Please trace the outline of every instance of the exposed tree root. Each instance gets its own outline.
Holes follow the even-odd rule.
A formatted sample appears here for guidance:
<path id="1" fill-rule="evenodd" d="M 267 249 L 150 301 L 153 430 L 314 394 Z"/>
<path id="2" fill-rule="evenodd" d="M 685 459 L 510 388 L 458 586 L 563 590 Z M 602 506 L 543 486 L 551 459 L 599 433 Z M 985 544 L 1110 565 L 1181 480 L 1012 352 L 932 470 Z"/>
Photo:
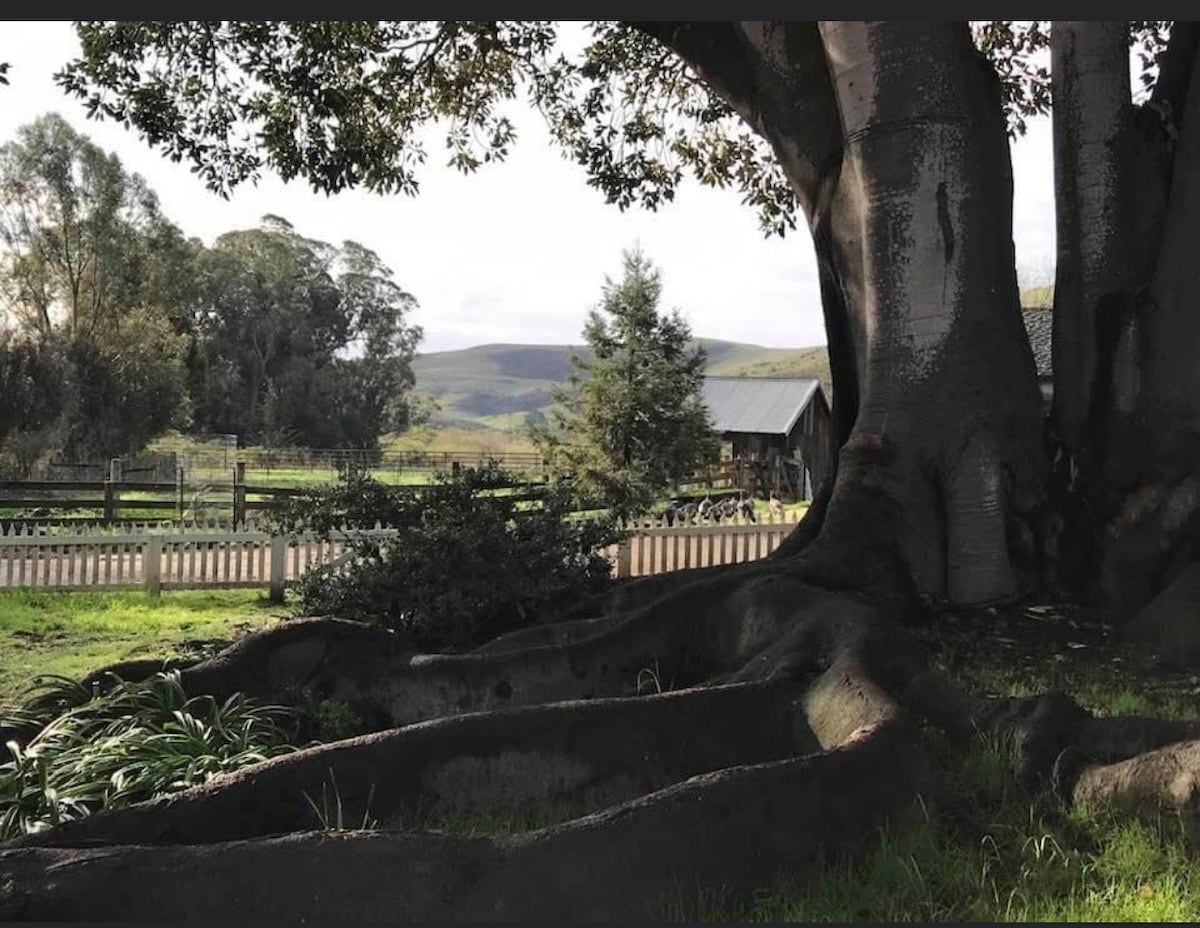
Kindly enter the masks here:
<path id="1" fill-rule="evenodd" d="M 182 682 L 188 693 L 209 693 L 221 699 L 237 691 L 273 701 L 289 701 L 302 691 L 352 702 L 378 729 L 464 713 L 559 701 L 636 695 L 645 671 L 653 671 L 664 688 L 695 686 L 736 671 L 782 635 L 798 615 L 828 616 L 848 610 L 867 615 L 871 610 L 840 595 L 815 590 L 771 564 L 757 564 L 735 571 L 714 572 L 632 611 L 520 632 L 472 653 L 456 655 L 415 655 L 400 635 L 330 618 L 298 621 L 250 635 L 217 656 L 182 670 Z"/>
<path id="2" fill-rule="evenodd" d="M 1063 797 L 1089 808 L 1112 806 L 1136 809 L 1157 808 L 1170 810 L 1179 814 L 1193 843 L 1200 837 L 1200 741 L 1190 740 L 1172 744 L 1110 764 L 1089 763 L 1085 752 L 1069 748 L 1057 761 L 1055 771 L 1056 786 Z"/>
<path id="3" fill-rule="evenodd" d="M 1188 666 L 1200 662 L 1200 559 L 1181 569 L 1175 576 L 1122 630 L 1124 640 L 1154 653 L 1164 665 Z"/>
<path id="4" fill-rule="evenodd" d="M 1163 643 L 1170 646 L 1171 638 L 1179 633 L 1163 624 L 1153 613 L 1182 596 L 1182 590 L 1171 591 L 1171 586 L 1185 566 L 1200 558 L 1200 474 L 1189 473 L 1180 479 L 1145 484 L 1129 495 L 1106 531 L 1103 560 L 1099 567 L 1099 584 L 1107 612 L 1114 622 L 1124 623 L 1132 619 L 1146 631 L 1158 631 Z M 1194 633 L 1183 640 L 1194 657 L 1197 650 Z M 1198 449 L 1189 446 L 1181 460 L 1194 461 Z M 1186 621 L 1179 621 L 1180 628 L 1185 634 L 1192 631 Z M 1194 602 L 1196 583 L 1193 575 L 1189 594 Z M 1150 616 L 1137 616 L 1143 610 L 1151 612 Z M 1158 610 L 1149 609 L 1161 598 Z"/>
<path id="5" fill-rule="evenodd" d="M 1191 839 L 1200 838 L 1200 739 L 1200 721 L 1176 721 L 1138 716 L 1096 718 L 1063 694 L 1054 693 L 1030 699 L 1010 700 L 987 721 L 992 731 L 1014 735 L 1020 758 L 1019 775 L 1031 786 L 1048 782 L 1064 801 L 1092 808 L 1113 805 L 1143 809 L 1166 808 L 1187 815 Z"/>
<path id="6" fill-rule="evenodd" d="M 794 876 L 830 858 L 863 847 L 887 821 L 914 813 L 927 779 L 927 764 L 898 706 L 850 666 L 832 666 L 805 699 L 805 713 L 826 749 L 806 756 L 709 772 L 587 817 L 514 837 L 460 838 L 424 833 L 294 834 L 287 837 L 202 845 L 0 849 L 0 918 L 30 920 L 65 919 L 177 920 L 261 917 L 352 920 L 533 919 L 601 920 L 659 915 L 679 892 L 690 893 L 698 886 L 720 886 L 742 896 L 782 872 Z"/>
<path id="7" fill-rule="evenodd" d="M 400 655 L 412 655 L 412 649 L 405 646 L 402 638 L 387 630 L 355 622 L 333 619 L 301 619 L 250 634 L 211 658 L 181 666 L 181 683 L 190 694 L 207 693 L 221 699 L 238 692 L 262 698 L 277 699 L 305 687 L 320 687 L 356 666 L 367 672 Z M 82 681 L 85 686 L 106 687 L 110 682 L 105 675 L 126 670 L 134 671 L 126 679 L 144 679 L 161 668 L 139 661 L 134 667 L 110 666 L 89 675 Z"/>
<path id="8" fill-rule="evenodd" d="M 602 632 L 632 611 L 643 608 L 693 582 L 763 571 L 763 563 L 744 562 L 735 564 L 689 569 L 619 581 L 610 592 L 595 597 L 577 611 L 580 617 L 537 625 L 503 634 L 473 650 L 473 654 L 499 654 L 521 649 L 542 646 L 562 646 L 578 642 Z"/>
<path id="9" fill-rule="evenodd" d="M 700 886 L 747 894 L 782 873 L 795 878 L 832 857 L 863 849 L 886 822 L 928 809 L 929 770 L 915 726 L 927 721 L 959 741 L 983 730 L 1015 738 L 1022 776 L 1031 786 L 1051 781 L 1070 802 L 1164 805 L 1191 813 L 1200 758 L 1200 724 L 1136 718 L 1096 719 L 1064 694 L 994 701 L 964 691 L 940 674 L 905 627 L 862 598 L 812 589 L 789 565 L 771 562 L 708 574 L 668 595 L 647 584 L 633 609 L 513 634 L 464 655 L 414 655 L 396 635 L 332 620 L 301 621 L 258 635 L 182 672 L 189 692 L 246 692 L 278 698 L 307 689 L 377 707 L 382 731 L 276 758 L 169 797 L 98 815 L 8 843 L 0 852 L 0 919 L 120 919 L 319 918 L 364 920 L 648 918 Z M 456 815 L 534 812 L 550 806 L 580 818 L 516 836 L 469 838 L 417 831 Z M 339 813 L 351 829 L 369 823 L 379 831 L 312 832 L 321 806 Z"/>
<path id="10" fill-rule="evenodd" d="M 17 841 L 13 845 L 86 846 L 99 843 L 204 843 L 303 830 L 319 826 L 309 804 L 335 792 L 345 820 L 358 824 L 371 819 L 384 828 L 410 827 L 428 814 L 520 812 L 547 803 L 568 803 L 582 813 L 648 793 L 702 772 L 784 758 L 820 750 L 800 708 L 805 687 L 792 679 L 771 682 L 700 688 L 635 699 L 566 702 L 435 720 L 403 728 L 340 741 L 267 761 L 224 776 L 202 786 L 127 808 L 102 812 Z"/>

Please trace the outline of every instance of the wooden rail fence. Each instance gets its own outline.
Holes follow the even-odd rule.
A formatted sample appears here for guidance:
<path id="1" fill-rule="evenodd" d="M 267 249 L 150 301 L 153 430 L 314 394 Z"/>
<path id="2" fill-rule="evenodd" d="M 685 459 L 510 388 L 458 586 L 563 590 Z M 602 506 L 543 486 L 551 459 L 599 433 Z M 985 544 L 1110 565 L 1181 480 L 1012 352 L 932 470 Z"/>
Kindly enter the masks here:
<path id="1" fill-rule="evenodd" d="M 0 516 L 0 529 L 23 522 L 50 524 L 89 523 L 99 522 L 109 524 L 127 519 L 130 513 L 161 514 L 164 520 L 209 520 L 216 518 L 240 525 L 265 512 L 282 508 L 288 500 L 317 488 L 263 486 L 245 483 L 245 464 L 240 463 L 232 470 L 230 482 L 190 486 L 181 479 L 175 483 L 128 483 L 113 479 L 106 481 L 0 481 L 0 510 L 17 510 L 17 515 Z M 505 493 L 518 502 L 536 501 L 544 496 L 545 484 L 537 481 L 518 481 L 494 491 Z M 421 494 L 430 490 L 428 485 L 409 485 L 402 488 L 405 492 Z"/>

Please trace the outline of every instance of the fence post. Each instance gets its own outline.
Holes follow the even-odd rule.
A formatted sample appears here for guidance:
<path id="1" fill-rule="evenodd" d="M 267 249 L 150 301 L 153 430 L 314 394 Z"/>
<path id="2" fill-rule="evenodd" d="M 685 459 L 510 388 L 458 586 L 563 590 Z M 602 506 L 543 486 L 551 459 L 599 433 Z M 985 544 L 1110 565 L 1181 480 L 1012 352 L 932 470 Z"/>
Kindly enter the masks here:
<path id="1" fill-rule="evenodd" d="M 146 591 L 153 596 L 159 596 L 161 592 L 162 536 L 151 536 L 143 548 L 144 570 L 144 579 Z"/>
<path id="2" fill-rule="evenodd" d="M 270 572 L 270 583 L 269 598 L 272 603 L 282 603 L 284 599 L 284 591 L 287 545 L 287 538 L 283 536 L 276 536 L 271 539 Z"/>
<path id="3" fill-rule="evenodd" d="M 234 474 L 233 503 L 233 522 L 235 531 L 244 524 L 246 515 L 245 462 L 239 462 L 235 465 Z"/>
<path id="4" fill-rule="evenodd" d="M 120 500 L 119 491 L 116 485 L 121 481 L 121 460 L 117 458 L 111 458 L 108 479 L 105 483 L 104 490 L 104 518 L 107 523 L 111 523 L 119 519 L 119 504 Z"/>
<path id="5" fill-rule="evenodd" d="M 617 556 L 616 571 L 615 575 L 617 579 L 630 577 L 632 574 L 632 538 L 628 537 L 619 542 Z"/>
<path id="6" fill-rule="evenodd" d="M 104 483 L 104 522 L 114 522 L 120 518 L 120 510 L 121 496 L 116 486 L 121 480 L 121 457 L 114 457 L 108 461 L 108 478 Z"/>
<path id="7" fill-rule="evenodd" d="M 103 512 L 103 524 L 110 524 L 114 521 L 115 515 L 115 504 L 113 484 L 107 480 L 104 485 Z"/>

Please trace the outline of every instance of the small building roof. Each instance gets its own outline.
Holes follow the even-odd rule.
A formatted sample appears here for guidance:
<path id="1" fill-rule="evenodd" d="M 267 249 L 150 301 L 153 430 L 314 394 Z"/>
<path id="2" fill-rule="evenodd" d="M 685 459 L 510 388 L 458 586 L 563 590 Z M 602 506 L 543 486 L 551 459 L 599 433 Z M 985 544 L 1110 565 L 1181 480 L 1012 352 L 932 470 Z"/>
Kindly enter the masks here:
<path id="1" fill-rule="evenodd" d="M 730 432 L 784 435 L 790 433 L 802 413 L 820 389 L 820 381 L 813 378 L 706 377 L 703 386 L 703 401 L 711 412 L 717 432 Z"/>

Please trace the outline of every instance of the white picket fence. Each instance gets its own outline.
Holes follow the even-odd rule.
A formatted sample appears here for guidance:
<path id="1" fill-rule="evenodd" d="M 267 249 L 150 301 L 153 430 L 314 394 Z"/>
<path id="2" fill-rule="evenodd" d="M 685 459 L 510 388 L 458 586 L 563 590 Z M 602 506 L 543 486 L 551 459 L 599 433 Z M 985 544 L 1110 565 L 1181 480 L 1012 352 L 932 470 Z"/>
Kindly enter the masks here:
<path id="1" fill-rule="evenodd" d="M 786 511 L 752 522 L 741 517 L 716 523 L 704 522 L 677 522 L 673 525 L 658 523 L 629 526 L 633 536 L 609 551 L 616 577 L 639 577 L 682 569 L 730 564 L 759 559 L 774 551 L 804 515 L 799 511 Z"/>
<path id="2" fill-rule="evenodd" d="M 146 532 L 121 535 L 95 534 L 27 535 L 0 535 L 0 588 L 75 590 L 141 587 L 155 594 L 164 589 L 269 587 L 273 599 L 282 599 L 284 585 L 299 578 L 309 568 L 337 561 L 345 555 L 348 537 L 392 537 L 395 531 L 378 528 L 343 532 L 337 540 L 324 540 L 314 536 L 274 536 L 265 532 L 185 532 L 166 534 Z"/>
<path id="3" fill-rule="evenodd" d="M 342 530 L 333 541 L 305 535 L 285 537 L 258 531 L 204 531 L 200 525 L 189 528 L 146 526 L 118 534 L 102 531 L 47 534 L 40 525 L 32 531 L 0 534 L 0 589 L 85 590 L 140 587 L 153 593 L 173 589 L 269 587 L 273 598 L 281 600 L 284 587 L 313 567 L 338 561 L 347 553 L 347 541 L 353 537 L 394 537 L 394 529 Z M 764 557 L 776 548 L 798 522 L 798 513 L 786 513 L 754 523 L 739 518 L 718 523 L 641 524 L 629 526 L 633 536 L 607 550 L 616 577 L 638 577 L 680 569 L 735 563 Z"/>

